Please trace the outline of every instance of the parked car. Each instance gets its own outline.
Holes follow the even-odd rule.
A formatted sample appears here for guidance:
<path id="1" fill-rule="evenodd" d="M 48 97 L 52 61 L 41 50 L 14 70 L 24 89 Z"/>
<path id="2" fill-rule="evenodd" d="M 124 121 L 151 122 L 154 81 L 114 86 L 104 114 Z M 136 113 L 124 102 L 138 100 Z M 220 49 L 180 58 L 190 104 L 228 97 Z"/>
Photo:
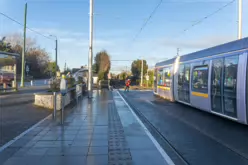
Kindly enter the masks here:
<path id="1" fill-rule="evenodd" d="M 1 87 L 5 82 L 10 88 L 12 85 L 12 81 L 14 81 L 14 73 L 8 72 L 0 72 L 0 83 Z"/>

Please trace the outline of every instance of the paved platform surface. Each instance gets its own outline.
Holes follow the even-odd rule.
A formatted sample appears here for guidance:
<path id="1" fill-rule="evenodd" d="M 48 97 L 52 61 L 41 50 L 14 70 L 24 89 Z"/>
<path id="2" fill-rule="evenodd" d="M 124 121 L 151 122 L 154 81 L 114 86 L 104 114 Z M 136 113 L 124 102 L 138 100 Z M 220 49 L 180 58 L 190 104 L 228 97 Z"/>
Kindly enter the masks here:
<path id="1" fill-rule="evenodd" d="M 138 165 L 162 165 L 173 164 L 170 159 L 164 152 L 160 150 L 158 145 L 135 117 L 131 111 L 116 91 L 111 92 L 102 90 L 104 91 L 94 91 L 94 97 L 92 100 L 84 99 L 75 107 L 70 111 L 65 114 L 65 122 L 63 127 L 59 124 L 58 120 L 54 121 L 50 118 L 45 119 L 42 123 L 35 127 L 8 147 L 3 150 L 0 149 L 0 165 L 15 165 L 19 164 L 26 165 L 82 165 L 86 164 L 91 165 L 127 165 L 131 164 Z"/>
<path id="2" fill-rule="evenodd" d="M 165 149 L 167 153 L 176 164 L 207 165 L 248 165 L 248 126 L 243 125 L 193 108 L 179 103 L 172 103 L 163 99 L 154 96 L 152 92 L 144 91 L 131 91 L 129 92 L 121 92 L 133 109 L 141 114 L 150 122 L 163 138 L 165 138 L 167 142 L 162 140 L 160 144 Z M 172 147 L 167 146 L 168 141 Z M 154 137 L 158 140 L 161 137 Z M 173 152 L 171 149 L 173 146 Z"/>

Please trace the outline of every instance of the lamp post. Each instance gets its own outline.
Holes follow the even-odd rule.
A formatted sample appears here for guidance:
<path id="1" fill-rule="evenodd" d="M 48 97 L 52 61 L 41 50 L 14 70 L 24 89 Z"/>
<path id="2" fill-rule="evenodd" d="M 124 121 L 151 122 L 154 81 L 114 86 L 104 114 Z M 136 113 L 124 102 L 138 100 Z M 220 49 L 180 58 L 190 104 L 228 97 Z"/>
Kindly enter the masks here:
<path id="1" fill-rule="evenodd" d="M 25 79 L 24 81 L 25 77 L 25 58 L 26 42 L 26 26 L 27 22 L 26 24 L 27 20 L 27 3 L 25 4 L 24 19 L 24 29 L 23 38 L 23 42 L 22 57 L 22 63 L 21 78 L 21 87 L 22 87 L 26 86 L 24 84 Z"/>
<path id="2" fill-rule="evenodd" d="M 143 86 L 143 59 L 142 57 L 141 66 L 141 82 L 140 86 Z"/>
<path id="3" fill-rule="evenodd" d="M 94 6 L 93 8 L 94 2 L 93 0 L 90 0 L 90 4 L 89 9 L 90 7 L 89 20 L 89 50 L 88 67 L 88 98 L 92 98 L 92 71 L 93 55 L 93 14 Z"/>
<path id="4" fill-rule="evenodd" d="M 242 0 L 239 0 L 238 3 L 238 39 L 242 39 Z"/>
<path id="5" fill-rule="evenodd" d="M 49 36 L 51 37 L 55 37 L 56 38 L 55 43 L 55 63 L 56 73 L 58 69 L 57 66 L 57 50 L 58 46 L 57 41 L 57 36 L 51 35 Z"/>

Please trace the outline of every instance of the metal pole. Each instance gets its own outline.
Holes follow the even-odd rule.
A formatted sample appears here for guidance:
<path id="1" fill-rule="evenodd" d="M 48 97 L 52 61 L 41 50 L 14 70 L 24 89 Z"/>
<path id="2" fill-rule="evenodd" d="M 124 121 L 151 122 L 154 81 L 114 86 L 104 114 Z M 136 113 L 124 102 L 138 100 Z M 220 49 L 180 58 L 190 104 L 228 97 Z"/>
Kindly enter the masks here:
<path id="1" fill-rule="evenodd" d="M 25 76 L 24 74 L 25 70 L 24 72 L 25 68 L 25 61 L 24 63 L 25 59 L 25 55 L 26 43 L 26 25 L 27 11 L 27 2 L 25 5 L 24 21 L 24 31 L 23 38 L 24 36 L 23 40 L 23 44 L 22 55 L 22 65 L 21 80 L 21 87 L 24 87 L 24 76 Z"/>
<path id="2" fill-rule="evenodd" d="M 56 72 L 58 71 L 57 62 L 57 54 L 58 48 L 57 39 L 56 37 L 56 41 L 54 42 L 56 42 L 55 55 L 55 63 L 56 67 L 55 65 L 56 70 L 55 68 Z"/>
<path id="3" fill-rule="evenodd" d="M 155 78 L 154 80 L 155 75 L 154 77 L 155 69 L 151 70 L 153 71 L 152 74 L 152 81 L 153 79 L 152 84 L 152 88 L 154 91 L 155 87 L 154 89 L 154 84 Z"/>
<path id="4" fill-rule="evenodd" d="M 141 86 L 143 86 L 143 60 L 142 58 L 141 71 Z"/>
<path id="5" fill-rule="evenodd" d="M 56 117 L 56 109 L 57 111 L 56 105 L 57 101 L 56 96 L 56 92 L 53 93 L 54 102 L 54 106 L 53 119 L 57 118 Z"/>
<path id="6" fill-rule="evenodd" d="M 88 66 L 88 97 L 91 98 L 92 98 L 92 67 L 93 57 L 92 59 L 93 53 L 93 49 L 92 51 L 93 47 L 93 0 L 90 0 L 90 18 L 89 23 L 90 21 L 89 31 L 90 35 L 89 44 L 89 51 Z"/>
<path id="7" fill-rule="evenodd" d="M 62 102 L 61 115 L 61 125 L 63 125 L 64 121 L 64 97 L 66 97 L 62 95 L 61 98 L 62 98 Z"/>
<path id="8" fill-rule="evenodd" d="M 239 0 L 238 3 L 238 12 L 239 10 L 238 17 L 238 39 L 241 39 L 242 37 L 242 0 Z"/>
<path id="9" fill-rule="evenodd" d="M 147 77 L 149 77 L 148 70 L 147 68 Z M 147 88 L 148 86 L 148 79 L 146 79 L 147 83 Z"/>
<path id="10" fill-rule="evenodd" d="M 180 49 L 178 47 L 177 49 L 177 56 L 179 56 L 179 53 Z"/>
<path id="11" fill-rule="evenodd" d="M 15 60 L 14 69 L 14 83 L 15 91 L 19 90 L 18 89 L 17 78 L 17 71 L 16 62 Z"/>

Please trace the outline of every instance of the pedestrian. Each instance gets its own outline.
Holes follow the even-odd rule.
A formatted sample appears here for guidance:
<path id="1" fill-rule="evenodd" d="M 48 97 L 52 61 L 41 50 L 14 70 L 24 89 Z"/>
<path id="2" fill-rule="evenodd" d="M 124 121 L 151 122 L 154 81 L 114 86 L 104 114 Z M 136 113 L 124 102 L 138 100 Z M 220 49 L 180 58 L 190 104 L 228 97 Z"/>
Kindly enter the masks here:
<path id="1" fill-rule="evenodd" d="M 109 90 L 113 91 L 113 80 L 111 78 L 109 81 Z"/>
<path id="2" fill-rule="evenodd" d="M 128 91 L 129 93 L 130 83 L 131 85 L 131 81 L 132 80 L 128 79 L 125 84 L 126 86 L 125 87 L 125 91 Z"/>

